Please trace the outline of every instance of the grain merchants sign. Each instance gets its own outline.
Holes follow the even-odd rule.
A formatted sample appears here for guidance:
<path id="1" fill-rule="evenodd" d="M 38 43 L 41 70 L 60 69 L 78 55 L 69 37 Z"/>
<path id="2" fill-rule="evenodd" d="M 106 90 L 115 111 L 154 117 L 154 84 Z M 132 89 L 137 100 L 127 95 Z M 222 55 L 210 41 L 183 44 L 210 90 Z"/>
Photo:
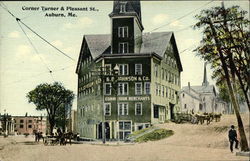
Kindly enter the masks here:
<path id="1" fill-rule="evenodd" d="M 148 96 L 143 96 L 139 97 L 117 97 L 117 100 L 120 101 L 149 101 L 150 99 L 150 97 Z M 116 99 L 116 97 L 105 97 L 104 100 L 107 101 L 115 101 Z"/>

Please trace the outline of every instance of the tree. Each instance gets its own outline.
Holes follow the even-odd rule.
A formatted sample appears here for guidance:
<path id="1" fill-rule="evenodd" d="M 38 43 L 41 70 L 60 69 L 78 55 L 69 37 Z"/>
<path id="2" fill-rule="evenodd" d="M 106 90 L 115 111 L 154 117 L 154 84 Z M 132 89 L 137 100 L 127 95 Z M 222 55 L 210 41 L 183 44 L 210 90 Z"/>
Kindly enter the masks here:
<path id="1" fill-rule="evenodd" d="M 52 84 L 50 84 L 46 83 L 38 85 L 36 88 L 28 93 L 27 96 L 29 103 L 33 102 L 36 106 L 36 110 L 45 110 L 47 111 L 48 119 L 50 126 L 50 134 L 52 134 L 53 129 L 55 125 L 57 115 L 59 112 L 61 108 L 59 107 L 65 106 L 63 105 L 67 104 L 71 105 L 73 101 L 74 97 L 74 95 L 72 91 L 65 89 L 61 83 L 56 82 Z"/>
<path id="2" fill-rule="evenodd" d="M 249 71 L 244 67 L 249 67 L 249 33 L 248 29 L 250 22 L 245 17 L 247 13 L 246 11 L 241 11 L 238 6 L 235 6 L 225 9 L 223 5 L 222 7 L 216 7 L 206 10 L 202 10 L 200 14 L 195 16 L 198 21 L 195 25 L 195 29 L 203 28 L 203 37 L 200 43 L 200 46 L 194 51 L 197 51 L 199 56 L 209 63 L 211 63 L 214 68 L 214 75 L 217 79 L 217 81 L 223 82 L 227 85 L 228 91 L 236 116 L 238 124 L 239 131 L 241 139 L 241 151 L 249 151 L 248 143 L 246 137 L 242 120 L 239 111 L 239 104 L 236 98 L 237 81 L 238 81 L 242 89 L 249 108 L 249 99 L 247 94 L 249 91 Z"/>

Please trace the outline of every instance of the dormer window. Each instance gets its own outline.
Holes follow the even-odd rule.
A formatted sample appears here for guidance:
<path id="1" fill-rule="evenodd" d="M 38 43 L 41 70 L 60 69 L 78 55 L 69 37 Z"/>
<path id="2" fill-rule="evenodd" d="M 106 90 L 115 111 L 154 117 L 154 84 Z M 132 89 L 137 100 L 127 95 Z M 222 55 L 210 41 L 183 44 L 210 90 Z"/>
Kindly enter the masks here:
<path id="1" fill-rule="evenodd" d="M 121 42 L 123 43 L 119 43 L 119 53 L 128 53 L 128 42 Z"/>
<path id="2" fill-rule="evenodd" d="M 121 3 L 120 6 L 120 13 L 122 13 L 126 12 L 126 3 Z"/>
<path id="3" fill-rule="evenodd" d="M 118 37 L 123 37 L 121 38 L 128 37 L 128 26 L 123 26 L 125 27 L 118 27 Z"/>

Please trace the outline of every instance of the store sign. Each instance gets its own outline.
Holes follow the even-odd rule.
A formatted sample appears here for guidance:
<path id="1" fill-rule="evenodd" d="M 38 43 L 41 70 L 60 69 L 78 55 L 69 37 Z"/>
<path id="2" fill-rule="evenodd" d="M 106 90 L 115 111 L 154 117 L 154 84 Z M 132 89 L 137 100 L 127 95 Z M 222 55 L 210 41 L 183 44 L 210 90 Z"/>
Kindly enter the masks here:
<path id="1" fill-rule="evenodd" d="M 150 97 L 148 96 L 136 97 L 133 96 L 129 97 L 117 97 L 117 101 L 149 101 L 150 99 Z M 104 100 L 107 101 L 116 101 L 116 97 L 105 97 Z"/>
<path id="2" fill-rule="evenodd" d="M 101 83 L 101 79 L 98 79 L 94 81 L 87 84 L 82 87 L 82 90 L 84 90 L 93 86 Z"/>
<path id="3" fill-rule="evenodd" d="M 131 81 L 150 81 L 150 78 L 147 76 L 120 76 L 119 78 L 118 76 L 118 81 L 128 81 L 126 82 Z M 106 82 L 111 82 L 115 81 L 115 80 L 114 76 L 107 76 L 105 79 Z"/>

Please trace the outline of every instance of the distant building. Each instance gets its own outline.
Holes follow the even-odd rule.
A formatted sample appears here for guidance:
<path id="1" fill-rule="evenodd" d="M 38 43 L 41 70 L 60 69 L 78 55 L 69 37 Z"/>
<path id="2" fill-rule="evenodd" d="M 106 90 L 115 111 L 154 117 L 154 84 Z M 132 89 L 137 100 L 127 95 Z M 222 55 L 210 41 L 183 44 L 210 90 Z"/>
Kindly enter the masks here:
<path id="1" fill-rule="evenodd" d="M 152 124 L 163 123 L 167 120 L 174 119 L 175 115 L 180 109 L 179 99 L 177 94 L 180 90 L 180 75 L 182 68 L 175 39 L 173 32 L 165 32 L 147 33 L 143 34 L 143 28 L 141 16 L 141 8 L 140 1 L 114 1 L 113 11 L 109 16 L 111 20 L 111 34 L 95 35 L 84 35 L 76 71 L 78 76 L 77 121 L 77 129 L 82 137 L 101 139 L 103 134 L 102 129 L 102 122 L 105 122 L 105 135 L 106 139 L 118 139 L 123 140 L 134 131 L 151 126 Z M 102 81 L 98 75 L 98 72 L 93 73 L 99 69 L 104 69 Z M 119 69 L 118 76 L 114 74 L 113 70 L 117 66 Z M 103 86 L 103 93 L 100 92 Z"/>
<path id="2" fill-rule="evenodd" d="M 2 116 L 0 113 L 0 134 L 4 134 L 9 135 L 14 134 L 14 121 L 12 117 L 6 113 L 5 112 Z"/>
<path id="3" fill-rule="evenodd" d="M 46 133 L 47 121 L 46 117 L 42 116 L 12 116 L 12 117 L 14 120 L 14 128 L 16 133 L 19 134 L 34 134 L 34 132 L 39 131 L 44 133 L 44 134 Z"/>
<path id="4" fill-rule="evenodd" d="M 202 112 L 212 113 L 210 112 L 219 113 L 226 113 L 228 108 L 227 107 L 227 103 L 221 100 L 217 97 L 217 94 L 214 86 L 213 85 L 209 85 L 209 83 L 207 80 L 206 63 L 204 66 L 204 74 L 203 81 L 201 86 L 191 86 L 189 82 L 188 86 L 184 86 L 181 91 L 179 97 L 180 97 L 181 107 L 181 111 L 184 112 L 192 112 L 192 111 L 196 113 L 199 112 L 204 113 Z"/>
<path id="5" fill-rule="evenodd" d="M 71 110 L 71 112 L 69 118 L 66 120 L 68 120 L 67 123 L 68 121 L 67 127 L 67 131 L 72 131 L 73 133 L 77 133 L 76 127 L 77 119 L 77 111 L 75 110 Z"/>

